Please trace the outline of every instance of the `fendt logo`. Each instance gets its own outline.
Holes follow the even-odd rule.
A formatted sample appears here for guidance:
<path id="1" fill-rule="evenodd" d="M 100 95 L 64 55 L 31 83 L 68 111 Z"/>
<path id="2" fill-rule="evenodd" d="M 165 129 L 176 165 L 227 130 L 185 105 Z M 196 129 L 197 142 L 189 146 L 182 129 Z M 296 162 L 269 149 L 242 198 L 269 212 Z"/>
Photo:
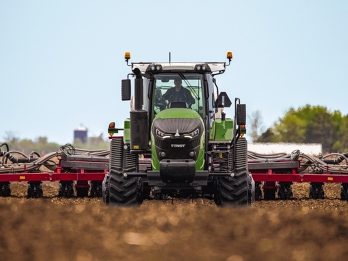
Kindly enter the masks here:
<path id="1" fill-rule="evenodd" d="M 185 144 L 171 144 L 171 147 L 177 148 L 181 148 L 185 147 Z"/>

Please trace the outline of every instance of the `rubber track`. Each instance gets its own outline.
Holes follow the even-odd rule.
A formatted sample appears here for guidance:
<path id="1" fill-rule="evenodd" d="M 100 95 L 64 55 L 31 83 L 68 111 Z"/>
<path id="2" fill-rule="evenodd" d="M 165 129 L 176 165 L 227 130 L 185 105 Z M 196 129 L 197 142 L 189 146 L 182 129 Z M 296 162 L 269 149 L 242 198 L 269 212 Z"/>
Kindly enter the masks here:
<path id="1" fill-rule="evenodd" d="M 240 171 L 242 172 L 235 173 L 234 177 L 225 178 L 221 178 L 220 183 L 220 188 L 222 200 L 222 204 L 225 205 L 225 204 L 232 205 L 247 205 L 248 187 L 247 175 L 246 171 Z"/>
<path id="2" fill-rule="evenodd" d="M 137 198 L 137 184 L 136 179 L 138 178 L 131 178 L 127 179 L 121 174 L 116 173 L 112 171 L 110 173 L 110 182 L 109 186 L 110 190 L 110 204 L 114 204 L 120 206 L 133 206 L 138 203 Z"/>
<path id="3" fill-rule="evenodd" d="M 224 177 L 220 179 L 220 186 L 221 200 L 222 206 L 246 206 L 248 203 L 248 185 L 247 162 L 247 142 L 245 138 L 239 138 L 236 145 L 236 156 L 237 154 L 234 176 L 232 177 Z"/>

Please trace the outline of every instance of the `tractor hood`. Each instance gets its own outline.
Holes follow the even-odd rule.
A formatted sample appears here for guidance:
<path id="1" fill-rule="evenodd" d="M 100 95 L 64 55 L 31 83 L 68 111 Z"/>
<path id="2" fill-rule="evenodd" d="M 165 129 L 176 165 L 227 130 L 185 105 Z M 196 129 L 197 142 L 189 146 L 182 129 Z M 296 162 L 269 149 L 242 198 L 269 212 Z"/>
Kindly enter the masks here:
<path id="1" fill-rule="evenodd" d="M 153 133 L 159 136 L 163 134 L 174 134 L 179 135 L 184 134 L 188 134 L 197 129 L 199 129 L 200 135 L 203 130 L 203 123 L 201 118 L 199 114 L 193 110 L 189 109 L 181 108 L 173 108 L 164 110 L 157 114 L 156 118 L 154 119 L 153 126 Z M 155 132 L 157 128 L 157 133 Z"/>
<path id="2" fill-rule="evenodd" d="M 153 122 L 151 131 L 152 137 L 152 149 L 155 153 L 153 160 L 153 165 L 155 163 L 157 170 L 159 167 L 159 161 L 166 159 L 188 159 L 196 161 L 199 157 L 199 168 L 201 167 L 203 159 L 203 155 L 200 149 L 205 136 L 204 126 L 201 118 L 198 113 L 193 110 L 184 108 L 172 108 L 164 110 L 157 114 L 157 115 Z"/>
<path id="3" fill-rule="evenodd" d="M 167 109 L 160 112 L 156 115 L 155 120 L 158 119 L 177 118 L 191 118 L 189 119 L 195 118 L 199 118 L 200 120 L 200 115 L 195 111 L 191 109 L 185 108 L 169 108 L 171 109 Z"/>

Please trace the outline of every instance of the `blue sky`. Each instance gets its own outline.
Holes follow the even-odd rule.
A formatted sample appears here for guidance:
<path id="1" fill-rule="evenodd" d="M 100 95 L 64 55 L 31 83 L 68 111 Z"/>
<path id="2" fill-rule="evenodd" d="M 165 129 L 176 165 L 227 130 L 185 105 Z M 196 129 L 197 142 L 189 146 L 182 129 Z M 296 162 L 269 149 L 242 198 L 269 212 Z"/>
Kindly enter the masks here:
<path id="1" fill-rule="evenodd" d="M 234 56 L 231 64 L 223 75 L 217 76 L 218 90 L 227 92 L 231 99 L 238 97 L 246 104 L 248 115 L 257 110 L 261 112 L 264 128 L 269 127 L 291 107 L 297 108 L 306 104 L 326 106 L 330 111 L 337 110 L 348 115 L 347 97 L 348 91 L 348 1 L 277 1 L 233 1 L 229 0 L 211 1 L 182 1 L 102 1 L 30 1 L 2 0 L 0 4 L 0 102 L 2 110 L 0 117 L 0 143 L 8 131 L 20 138 L 34 139 L 40 136 L 47 136 L 49 141 L 65 144 L 73 141 L 73 130 L 81 124 L 89 129 L 89 136 L 95 136 L 103 133 L 106 138 L 108 123 L 114 120 L 121 128 L 123 120 L 129 116 L 129 102 L 121 102 L 120 93 L 121 80 L 130 72 L 123 59 L 125 50 L 131 52 L 133 62 L 148 61 L 168 61 L 168 53 L 171 52 L 172 61 L 181 62 L 225 61 L 226 51 L 232 51 Z M 226 109 L 227 116 L 233 117 L 233 109 Z"/>

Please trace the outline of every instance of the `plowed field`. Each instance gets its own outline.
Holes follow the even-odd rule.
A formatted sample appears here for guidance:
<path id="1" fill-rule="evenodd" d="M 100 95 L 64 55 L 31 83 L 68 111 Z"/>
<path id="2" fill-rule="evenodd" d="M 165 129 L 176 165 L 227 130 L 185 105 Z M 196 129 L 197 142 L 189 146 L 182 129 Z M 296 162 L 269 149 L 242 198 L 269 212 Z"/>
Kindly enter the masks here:
<path id="1" fill-rule="evenodd" d="M 83 261 L 134 260 L 223 260 L 227 261 L 268 260 L 346 260 L 348 256 L 348 202 L 339 200 L 339 185 L 331 184 L 325 185 L 325 200 L 312 200 L 308 198 L 308 184 L 294 184 L 294 199 L 287 201 L 280 200 L 256 202 L 252 207 L 240 209 L 224 209 L 216 207 L 213 201 L 205 199 L 178 199 L 162 201 L 146 200 L 139 208 L 129 209 L 118 209 L 103 205 L 100 199 L 90 198 L 74 198 L 68 199 L 56 197 L 58 188 L 52 184 L 44 184 L 44 197 L 40 199 L 26 199 L 26 185 L 22 183 L 11 183 L 12 197 L 0 198 L 0 260 L 15 260 L 32 261 L 36 260 L 63 261 L 74 260 Z"/>

